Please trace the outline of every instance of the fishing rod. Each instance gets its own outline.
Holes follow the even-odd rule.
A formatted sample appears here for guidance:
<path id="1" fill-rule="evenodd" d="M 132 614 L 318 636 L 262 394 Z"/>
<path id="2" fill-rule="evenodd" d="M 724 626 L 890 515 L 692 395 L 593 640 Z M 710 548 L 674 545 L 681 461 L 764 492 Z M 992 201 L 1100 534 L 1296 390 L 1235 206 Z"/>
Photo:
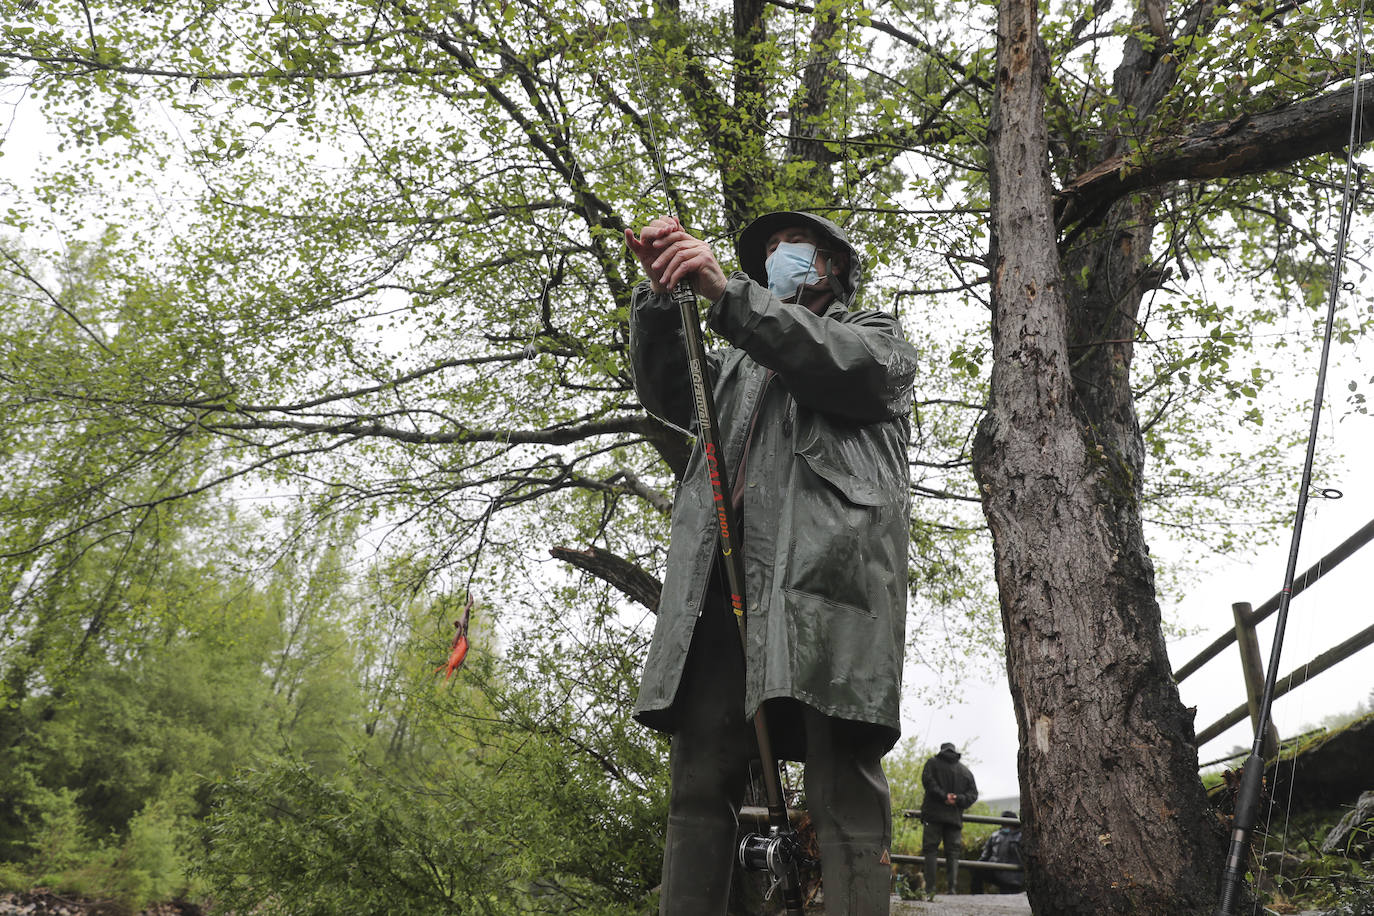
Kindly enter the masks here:
<path id="1" fill-rule="evenodd" d="M 707 373 L 707 363 L 697 312 L 695 292 L 682 281 L 670 293 L 681 314 L 691 387 L 698 421 L 698 440 L 704 452 L 704 463 L 716 512 L 716 527 L 720 557 L 746 663 L 748 658 L 747 607 L 739 528 L 731 494 L 726 490 L 726 481 L 733 479 L 727 472 L 716 409 Z M 772 750 L 765 711 L 761 704 L 753 717 L 765 791 L 770 829 L 768 835 L 746 834 L 738 847 L 738 860 L 745 869 L 768 872 L 773 880 L 767 896 L 781 886 L 788 916 L 803 914 L 803 901 L 798 865 L 802 857 L 797 837 L 788 819 L 777 762 Z"/>
<path id="2" fill-rule="evenodd" d="M 1341 286 L 1341 274 L 1353 204 L 1351 190 L 1354 152 L 1357 147 L 1361 88 L 1363 49 L 1362 42 L 1356 52 L 1350 137 L 1347 149 L 1345 184 L 1336 246 L 1332 263 L 1332 276 L 1310 426 L 1283 587 L 1280 593 L 1276 625 L 1262 693 L 1255 722 L 1252 748 L 1242 767 L 1242 779 L 1236 796 L 1231 839 L 1223 871 L 1221 895 L 1213 916 L 1232 916 L 1249 859 L 1251 835 L 1257 822 L 1264 771 L 1263 742 L 1269 725 L 1281 653 L 1295 580 L 1299 549 L 1310 489 L 1338 297 Z M 1359 20 L 1362 35 L 1365 2 L 1361 0 Z"/>
<path id="3" fill-rule="evenodd" d="M 741 548 L 741 531 L 727 482 L 734 479 L 728 472 L 710 380 L 694 289 L 684 280 L 678 282 L 669 294 L 679 309 L 698 430 L 698 443 L 703 452 L 703 466 L 712 492 L 720 563 L 723 569 L 746 666 L 748 661 L 746 581 Z M 777 760 L 773 753 L 765 710 L 762 703 L 752 717 L 761 767 L 769 825 L 768 834 L 747 833 L 737 846 L 737 861 L 746 870 L 767 872 L 772 879 L 765 900 L 781 887 L 787 916 L 804 916 L 804 903 L 798 864 L 804 859 L 798 838 L 788 818 Z M 666 166 L 660 153 L 652 114 L 647 118 L 651 158 L 657 170 L 666 202 L 679 228 L 686 229 L 675 204 Z M 637 56 L 631 55 L 642 96 L 644 86 Z"/>
<path id="4" fill-rule="evenodd" d="M 679 283 L 671 294 L 681 313 L 691 386 L 698 422 L 699 442 L 704 454 L 704 465 L 716 510 L 716 527 L 720 558 L 746 662 L 748 657 L 746 596 L 739 526 L 732 498 L 724 483 L 732 479 L 727 470 L 716 409 L 708 375 L 694 292 L 686 283 Z M 802 914 L 803 902 L 798 866 L 801 856 L 799 843 L 787 815 L 777 761 L 773 754 L 765 710 L 761 705 L 752 717 L 761 765 L 770 828 L 768 835 L 746 834 L 738 847 L 738 860 L 745 869 L 769 872 L 773 880 L 768 893 L 781 886 L 788 914 Z"/>

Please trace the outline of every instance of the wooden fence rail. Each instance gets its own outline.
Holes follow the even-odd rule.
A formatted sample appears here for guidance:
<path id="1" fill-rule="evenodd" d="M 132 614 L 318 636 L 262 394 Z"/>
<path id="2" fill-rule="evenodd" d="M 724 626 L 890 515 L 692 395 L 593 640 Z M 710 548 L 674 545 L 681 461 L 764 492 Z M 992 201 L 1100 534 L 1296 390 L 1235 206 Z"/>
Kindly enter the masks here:
<path id="1" fill-rule="evenodd" d="M 987 815 L 965 814 L 963 820 L 967 823 L 991 824 L 1002 826 L 1020 826 L 1020 819 Z M 766 824 L 768 816 L 767 808 L 759 806 L 743 806 L 738 814 L 741 819 L 746 819 Z M 803 810 L 788 808 L 789 819 L 795 826 L 801 817 L 807 813 Z M 897 813 L 906 818 L 919 818 L 921 814 L 920 809 L 904 809 Z"/>
<path id="2" fill-rule="evenodd" d="M 1295 579 L 1291 596 L 1295 597 L 1341 562 L 1374 539 L 1374 520 L 1371 521 Z M 1236 641 L 1236 632 L 1231 630 L 1221 636 L 1196 656 L 1175 671 L 1175 682 L 1181 682 Z M 1278 609 L 1281 595 L 1276 594 L 1257 608 L 1252 615 L 1252 626 L 1264 620 Z"/>
<path id="3" fill-rule="evenodd" d="M 980 869 L 990 871 L 1021 871 L 1023 867 L 1013 864 L 960 858 L 959 862 L 960 868 Z M 964 814 L 963 820 L 968 823 L 992 824 L 1006 826 L 1020 826 L 1020 819 L 985 815 Z M 895 864 L 904 864 L 923 865 L 925 861 L 924 855 L 891 854 L 890 859 Z M 919 818 L 921 813 L 919 809 L 908 809 L 901 812 L 905 818 Z M 944 866 L 948 860 L 944 857 L 937 857 L 938 866 Z"/>
<path id="4" fill-rule="evenodd" d="M 1374 624 L 1314 658 L 1277 682 L 1274 689 L 1274 699 L 1280 697 L 1308 680 L 1350 657 L 1374 642 Z M 1249 702 L 1232 710 L 1232 711 L 1197 734 L 1197 745 L 1201 746 L 1245 718 L 1249 711 Z M 1266 758 L 1273 756 L 1266 751 Z"/>
<path id="5" fill-rule="evenodd" d="M 1008 871 L 1019 872 L 1023 870 L 1021 866 L 1014 864 L 960 858 L 959 863 L 960 868 L 979 869 L 990 871 Z M 892 864 L 924 865 L 925 859 L 923 855 L 890 854 L 890 860 Z M 942 856 L 937 858 L 937 865 L 944 866 L 948 860 Z"/>
<path id="6" fill-rule="evenodd" d="M 1196 740 L 1199 747 L 1217 737 L 1249 715 L 1253 723 L 1258 721 L 1260 701 L 1265 678 L 1255 627 L 1278 609 L 1281 599 L 1280 592 L 1252 611 L 1249 603 L 1237 603 L 1232 606 L 1235 625 L 1175 672 L 1175 682 L 1181 682 L 1234 642 L 1238 644 L 1246 687 L 1246 702 L 1198 732 Z M 1275 684 L 1274 700 L 1348 658 L 1374 642 L 1374 625 L 1303 664 Z M 1296 596 L 1374 539 L 1373 519 L 1295 579 L 1291 595 Z M 1262 744 L 1263 754 L 1267 760 L 1277 753 L 1279 742 L 1277 730 L 1271 720 Z"/>
<path id="7" fill-rule="evenodd" d="M 1020 826 L 1020 820 L 1016 818 L 1007 818 L 998 816 L 969 814 L 965 813 L 962 820 L 967 823 L 992 824 L 1002 826 Z M 922 815 L 920 809 L 905 809 L 900 812 L 903 817 L 910 819 L 918 818 Z"/>

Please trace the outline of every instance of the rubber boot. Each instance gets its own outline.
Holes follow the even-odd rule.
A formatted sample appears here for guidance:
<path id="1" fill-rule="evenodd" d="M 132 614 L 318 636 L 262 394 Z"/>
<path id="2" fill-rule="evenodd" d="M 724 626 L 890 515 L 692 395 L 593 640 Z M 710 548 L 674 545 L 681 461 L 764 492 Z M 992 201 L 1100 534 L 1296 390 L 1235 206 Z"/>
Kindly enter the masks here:
<path id="1" fill-rule="evenodd" d="M 931 850 L 923 849 L 924 865 L 925 891 L 927 895 L 934 895 L 936 890 L 936 883 L 938 872 L 938 848 Z"/>
<path id="2" fill-rule="evenodd" d="M 830 844 L 824 847 L 822 854 L 822 875 L 826 916 L 876 916 L 889 913 L 891 897 L 891 865 L 883 860 L 886 847 L 880 837 L 871 842 L 854 844 Z"/>
<path id="3" fill-rule="evenodd" d="M 817 832 L 821 856 L 826 916 L 884 916 L 889 912 L 891 868 L 886 855 L 890 845 L 891 818 L 890 793 L 880 762 L 887 745 L 881 734 L 869 727 L 828 717 L 807 707 L 804 712 L 807 744 L 806 789 L 808 804 Z"/>
<path id="4" fill-rule="evenodd" d="M 660 916 L 723 916 L 728 909 L 734 860 L 735 827 L 698 819 L 669 816 L 666 836 L 659 910 Z"/>
<path id="5" fill-rule="evenodd" d="M 957 886 L 957 881 L 959 869 L 959 858 L 961 854 L 961 847 L 956 847 L 950 851 L 947 846 L 946 852 L 947 860 L 947 873 L 948 893 L 953 895 L 958 893 Z"/>
<path id="6" fill-rule="evenodd" d="M 721 600 L 711 600 L 698 622 L 688 656 L 676 704 L 678 720 L 670 751 L 670 794 L 660 902 L 661 916 L 723 916 L 727 912 L 736 846 L 737 812 L 745 790 L 754 739 L 743 712 L 744 675 L 743 658 L 732 616 Z"/>

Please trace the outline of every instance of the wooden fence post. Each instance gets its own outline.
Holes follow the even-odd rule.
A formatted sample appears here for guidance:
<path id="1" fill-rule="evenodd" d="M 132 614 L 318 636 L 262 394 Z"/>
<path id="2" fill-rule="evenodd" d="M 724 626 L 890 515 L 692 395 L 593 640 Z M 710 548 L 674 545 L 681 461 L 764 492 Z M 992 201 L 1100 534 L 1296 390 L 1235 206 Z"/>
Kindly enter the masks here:
<path id="1" fill-rule="evenodd" d="M 1252 614 L 1252 605 L 1248 602 L 1237 602 L 1232 605 L 1237 643 L 1239 650 L 1246 689 L 1247 705 L 1253 728 L 1258 724 L 1264 684 L 1264 674 L 1259 644 Z M 1262 755 L 1267 761 L 1277 757 L 1279 742 L 1278 732 L 1271 718 L 1268 722 L 1262 744 Z"/>

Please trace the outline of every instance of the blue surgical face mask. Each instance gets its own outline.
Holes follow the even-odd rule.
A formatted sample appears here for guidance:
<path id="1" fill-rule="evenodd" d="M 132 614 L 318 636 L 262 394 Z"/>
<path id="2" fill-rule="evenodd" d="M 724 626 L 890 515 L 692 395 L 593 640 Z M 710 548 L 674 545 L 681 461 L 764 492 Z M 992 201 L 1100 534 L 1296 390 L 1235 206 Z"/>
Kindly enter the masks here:
<path id="1" fill-rule="evenodd" d="M 780 299 L 786 299 L 796 294 L 801 286 L 820 279 L 815 270 L 816 245 L 807 243 L 780 242 L 765 263 L 769 289 Z"/>

